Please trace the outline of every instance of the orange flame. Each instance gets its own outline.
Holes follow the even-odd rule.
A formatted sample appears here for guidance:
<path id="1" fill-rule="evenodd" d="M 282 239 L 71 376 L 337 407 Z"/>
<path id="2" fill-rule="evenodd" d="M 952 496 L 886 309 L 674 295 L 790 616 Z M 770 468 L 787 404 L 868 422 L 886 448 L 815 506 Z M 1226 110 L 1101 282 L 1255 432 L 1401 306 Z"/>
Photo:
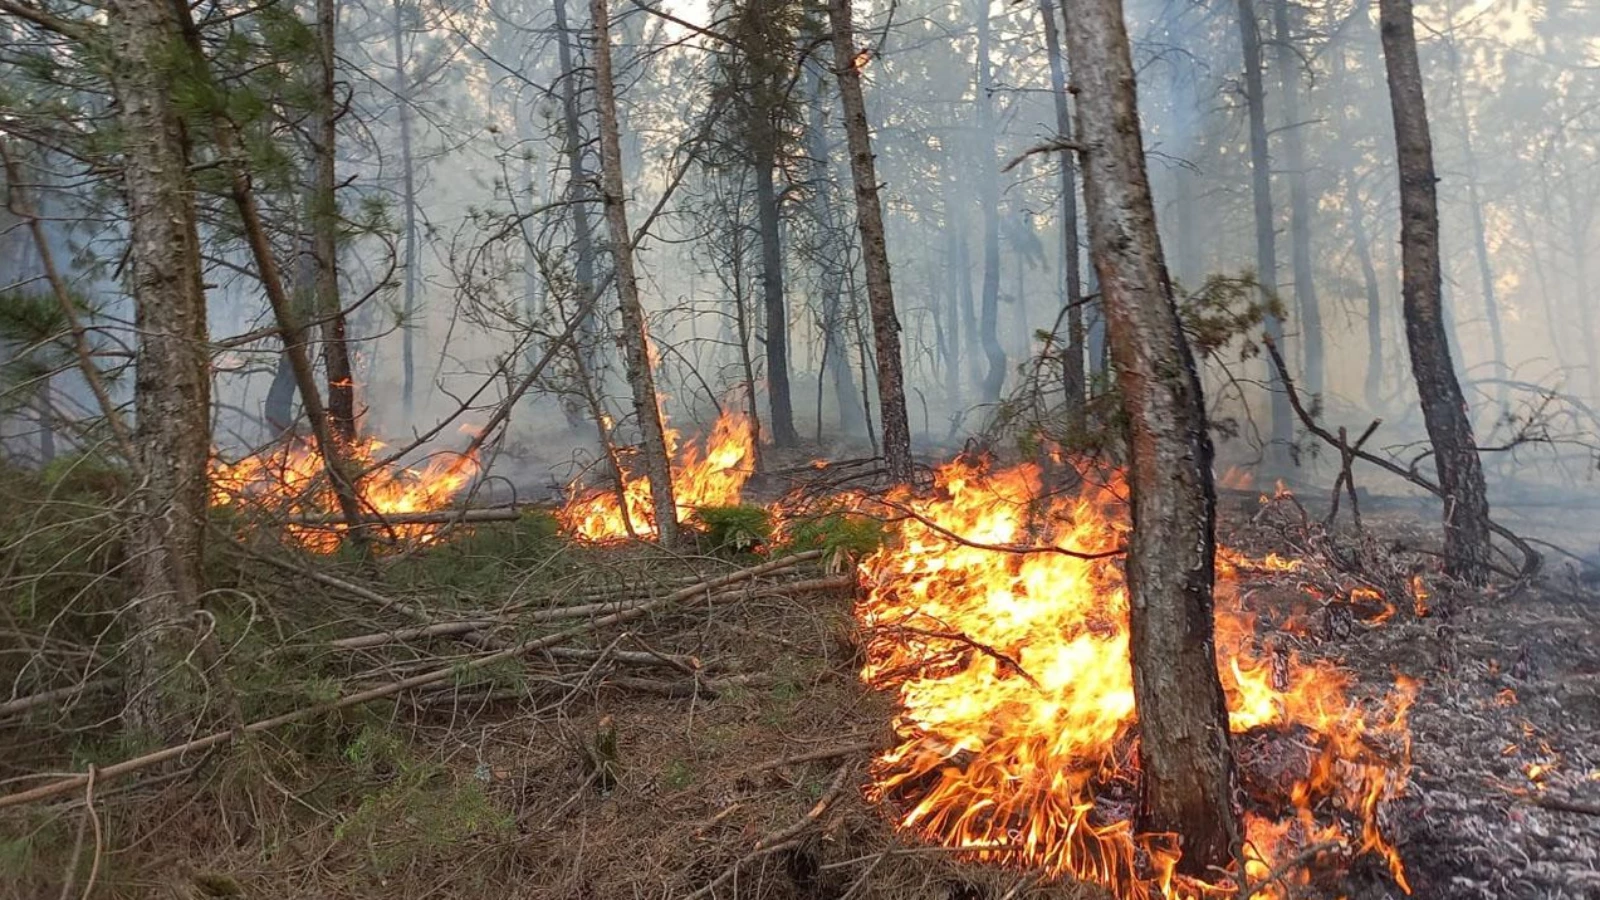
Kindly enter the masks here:
<path id="1" fill-rule="evenodd" d="M 668 429 L 667 443 L 677 456 L 672 475 L 674 498 L 680 521 L 697 508 L 737 504 L 750 473 L 754 452 L 753 428 L 747 416 L 730 406 L 717 420 L 703 447 L 693 441 L 677 452 L 678 432 Z M 631 534 L 647 537 L 656 533 L 651 491 L 647 476 L 624 470 L 622 494 L 626 497 L 626 512 L 616 489 L 593 490 L 575 481 L 568 489 L 569 498 L 557 517 L 568 532 L 584 540 L 600 542 L 626 538 Z"/>
<path id="2" fill-rule="evenodd" d="M 1128 600 L 1120 567 L 1112 557 L 1083 558 L 1121 547 L 1128 529 L 1118 487 L 1089 487 L 1077 498 L 1040 499 L 1040 471 L 1031 464 L 992 472 L 986 464 L 957 461 L 940 468 L 933 497 L 898 490 L 888 502 L 904 513 L 898 542 L 863 560 L 859 568 L 866 593 L 856 610 L 869 638 L 863 681 L 898 695 L 897 746 L 875 760 L 872 794 L 898 812 L 900 827 L 983 860 L 1035 867 L 1096 882 L 1125 898 L 1196 896 L 1207 887 L 1172 877 L 1179 854 L 1170 835 L 1137 834 L 1131 822 L 1137 801 L 1136 714 L 1129 657 Z M 1401 860 L 1377 827 L 1377 806 L 1404 785 L 1410 755 L 1405 719 L 1416 685 L 1403 681 L 1386 701 L 1370 711 L 1349 700 L 1349 677 L 1334 666 L 1263 646 L 1238 591 L 1239 570 L 1292 570 L 1292 560 L 1251 561 L 1226 553 L 1217 584 L 1217 655 L 1233 733 L 1289 733 L 1307 756 L 1306 774 L 1284 792 L 1292 811 L 1283 819 L 1247 814 L 1247 877 L 1260 877 L 1307 845 L 1327 840 L 1386 859 L 1397 882 L 1405 886 Z M 1008 552 L 1025 544 L 1037 552 Z"/>
<path id="3" fill-rule="evenodd" d="M 212 506 L 236 508 L 252 507 L 270 509 L 274 514 L 313 521 L 287 525 L 287 533 L 298 543 L 314 552 L 329 553 L 337 549 L 348 526 L 338 519 L 339 505 L 325 472 L 323 456 L 308 442 L 294 441 L 232 463 L 214 457 L 210 467 L 210 494 Z M 447 507 L 458 492 L 471 482 L 479 470 L 475 457 L 450 454 L 436 457 L 418 470 L 391 465 L 373 468 L 387 445 L 375 439 L 364 439 L 345 451 L 345 458 L 353 470 L 364 473 L 356 486 L 364 511 L 375 518 L 433 511 Z M 398 524 L 384 529 L 383 533 L 399 540 L 427 543 L 438 535 L 440 524 Z"/>

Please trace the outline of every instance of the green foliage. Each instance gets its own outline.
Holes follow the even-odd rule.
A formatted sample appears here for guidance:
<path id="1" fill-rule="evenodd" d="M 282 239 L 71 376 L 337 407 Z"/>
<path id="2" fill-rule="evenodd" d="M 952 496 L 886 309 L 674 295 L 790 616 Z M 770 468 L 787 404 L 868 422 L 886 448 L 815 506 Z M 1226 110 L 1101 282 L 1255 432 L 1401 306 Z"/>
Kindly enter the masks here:
<path id="1" fill-rule="evenodd" d="M 0 363 L 0 388 L 7 388 L 5 396 L 8 405 L 24 399 L 50 374 L 71 364 L 72 356 L 67 338 L 68 320 L 53 296 L 11 290 L 0 294 L 0 341 L 13 345 L 4 363 Z"/>
<path id="2" fill-rule="evenodd" d="M 0 468 L 0 545 L 6 548 L 6 569 L 0 589 L 7 615 L 15 622 L 43 625 L 52 621 L 57 639 L 80 639 L 91 644 L 111 622 L 111 612 L 122 601 L 120 584 L 111 576 L 123 558 L 121 515 L 107 508 L 106 486 L 95 473 L 98 467 L 82 457 L 59 457 L 46 475 Z M 0 665 L 0 677 L 9 678 L 14 673 Z"/>
<path id="3" fill-rule="evenodd" d="M 448 538 L 396 563 L 390 571 L 390 577 L 395 583 L 475 594 L 485 589 L 506 583 L 527 568 L 548 562 L 563 546 L 559 538 L 559 526 L 553 515 L 544 511 L 529 511 L 513 522 L 480 523 L 455 533 Z"/>
<path id="4" fill-rule="evenodd" d="M 463 842 L 482 837 L 508 838 L 515 830 L 515 819 L 488 796 L 481 781 L 456 775 L 439 764 L 419 758 L 402 738 L 377 727 L 363 730 L 346 750 L 346 758 L 361 774 L 384 781 L 382 787 L 363 796 L 357 808 L 335 827 L 335 840 L 366 849 L 374 869 L 384 874 L 447 852 Z"/>
<path id="5" fill-rule="evenodd" d="M 841 557 L 860 558 L 870 554 L 881 547 L 889 538 L 890 530 L 883 522 L 867 516 L 846 512 L 831 512 L 820 516 L 796 520 L 789 528 L 787 534 L 788 548 L 796 552 L 821 549 L 829 559 Z"/>
<path id="6" fill-rule="evenodd" d="M 68 498 L 82 499 L 92 497 L 108 501 L 127 494 L 131 484 L 130 474 L 125 467 L 93 453 L 59 455 L 47 464 L 39 474 L 43 484 L 53 492 Z"/>
<path id="7" fill-rule="evenodd" d="M 1269 316 L 1282 318 L 1286 315 L 1281 299 L 1274 295 L 1263 301 L 1260 285 L 1253 273 L 1245 272 L 1236 276 L 1217 274 L 1209 275 L 1194 293 L 1185 293 L 1180 285 L 1174 286 L 1183 327 L 1196 359 L 1206 359 L 1239 341 L 1241 358 L 1253 357 L 1260 352 L 1254 336 Z"/>
<path id="8" fill-rule="evenodd" d="M 707 543 L 712 551 L 737 555 L 753 553 L 765 547 L 774 532 L 770 513 L 763 507 L 751 505 L 734 505 L 732 506 L 704 507 L 694 511 L 693 520 L 703 531 Z"/>

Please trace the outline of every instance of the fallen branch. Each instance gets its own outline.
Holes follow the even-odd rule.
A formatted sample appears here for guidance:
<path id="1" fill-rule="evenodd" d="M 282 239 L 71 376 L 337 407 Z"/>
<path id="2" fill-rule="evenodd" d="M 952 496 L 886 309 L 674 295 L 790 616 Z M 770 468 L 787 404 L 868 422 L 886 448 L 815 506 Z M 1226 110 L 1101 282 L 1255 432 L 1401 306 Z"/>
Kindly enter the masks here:
<path id="1" fill-rule="evenodd" d="M 784 829 L 770 834 L 758 840 L 753 850 L 741 858 L 709 883 L 687 896 L 684 900 L 697 900 L 711 895 L 719 886 L 735 877 L 745 865 L 776 852 L 797 846 L 796 839 L 816 822 L 832 805 L 842 792 L 847 777 L 852 767 L 847 763 L 839 767 L 829 787 L 804 817 Z"/>
<path id="2" fill-rule="evenodd" d="M 512 521 L 518 521 L 530 507 L 495 507 L 491 508 L 471 508 L 405 513 L 390 513 L 384 515 L 382 522 L 364 522 L 361 527 L 380 530 L 396 526 L 446 524 L 465 524 Z M 316 514 L 289 517 L 286 521 L 291 526 L 347 530 L 348 526 L 341 515 Z"/>
<path id="3" fill-rule="evenodd" d="M 556 645 L 596 629 L 639 618 L 657 609 L 821 557 L 823 551 L 809 551 L 722 575 L 656 600 L 453 665 L 441 667 L 393 683 L 351 694 L 326 703 L 318 704 L 201 737 L 95 770 L 95 774 L 74 774 L 31 789 L 0 796 L 0 810 L 59 796 L 83 788 L 92 776 L 103 782 L 200 751 L 224 745 L 242 735 L 264 732 L 317 715 L 321 715 L 454 678 L 464 673 Z"/>
<path id="4" fill-rule="evenodd" d="M 843 744 L 767 761 L 756 765 L 747 770 L 747 775 L 804 763 L 827 760 L 870 751 L 876 746 L 873 742 L 864 741 L 855 743 Z"/>
<path id="5" fill-rule="evenodd" d="M 26 712 L 35 708 L 56 703 L 79 695 L 83 693 L 96 692 L 114 686 L 120 682 L 110 677 L 86 681 L 72 686 L 49 690 L 0 703 L 0 718 L 5 718 Z"/>
<path id="6" fill-rule="evenodd" d="M 1530 797 L 1529 802 L 1538 807 L 1551 810 L 1593 816 L 1600 816 L 1600 803 L 1589 803 L 1571 799 L 1538 794 Z"/>
<path id="7" fill-rule="evenodd" d="M 1318 424 L 1303 404 L 1275 342 L 1267 336 L 1263 342 L 1276 368 L 1293 410 L 1309 432 L 1335 448 L 1343 446 L 1337 437 Z M 1390 460 L 1357 447 L 1349 448 L 1350 455 L 1375 465 L 1427 491 L 1442 500 L 1450 502 L 1440 487 L 1419 474 Z M 1515 546 L 1523 554 L 1524 560 L 1520 576 L 1525 579 L 1535 577 L 1542 565 L 1542 556 L 1523 539 L 1507 528 L 1490 520 L 1489 529 Z"/>

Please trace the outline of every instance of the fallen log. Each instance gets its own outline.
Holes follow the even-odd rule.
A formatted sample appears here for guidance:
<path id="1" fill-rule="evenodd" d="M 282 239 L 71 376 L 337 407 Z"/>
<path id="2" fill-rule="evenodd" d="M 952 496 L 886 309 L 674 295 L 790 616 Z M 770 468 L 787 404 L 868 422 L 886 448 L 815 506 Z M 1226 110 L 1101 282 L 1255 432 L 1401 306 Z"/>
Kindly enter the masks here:
<path id="1" fill-rule="evenodd" d="M 350 694 L 329 702 L 306 707 L 211 734 L 84 773 L 73 774 L 33 788 L 0 796 L 0 810 L 80 791 L 93 778 L 100 783 L 194 753 L 227 744 L 242 735 L 265 732 L 297 721 L 395 695 L 404 691 L 444 681 L 469 671 L 559 644 L 593 630 L 648 615 L 654 610 L 822 557 L 822 551 L 807 551 L 713 578 L 654 601 L 591 620 L 542 637 L 525 642 L 457 664 L 444 666 L 389 684 Z"/>

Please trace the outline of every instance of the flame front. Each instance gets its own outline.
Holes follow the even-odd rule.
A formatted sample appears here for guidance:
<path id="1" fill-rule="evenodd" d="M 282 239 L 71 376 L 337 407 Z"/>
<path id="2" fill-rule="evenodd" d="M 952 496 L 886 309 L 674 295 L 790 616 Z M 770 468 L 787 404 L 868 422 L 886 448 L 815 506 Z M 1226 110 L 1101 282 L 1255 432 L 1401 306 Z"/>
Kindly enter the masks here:
<path id="1" fill-rule="evenodd" d="M 302 547 L 326 554 L 337 549 L 348 526 L 338 520 L 339 504 L 326 474 L 323 457 L 312 444 L 296 440 L 232 463 L 214 457 L 210 469 L 210 490 L 212 506 L 237 508 L 252 507 L 268 509 L 275 514 L 309 521 L 287 524 L 287 533 Z M 344 451 L 345 462 L 355 471 L 364 473 L 356 484 L 363 511 L 377 519 L 444 509 L 478 473 L 476 458 L 451 454 L 436 457 L 420 468 L 375 465 L 387 445 L 375 439 L 363 439 Z M 382 533 L 395 539 L 427 543 L 439 533 L 439 524 L 396 524 L 385 527 Z"/>
<path id="2" fill-rule="evenodd" d="M 1115 478 L 1070 498 L 1041 499 L 1039 469 L 1029 465 L 991 472 L 984 464 L 956 461 L 938 471 L 934 496 L 917 496 L 902 488 L 887 501 L 902 518 L 898 542 L 861 561 L 865 594 L 856 611 L 867 635 L 866 683 L 897 693 L 899 743 L 875 762 L 873 794 L 896 810 L 901 827 L 984 860 L 1034 867 L 1097 882 L 1125 898 L 1196 896 L 1206 888 L 1172 878 L 1178 855 L 1171 836 L 1137 834 L 1133 824 L 1137 801 L 1136 714 L 1129 656 L 1127 595 L 1114 551 L 1126 542 L 1125 508 Z M 1403 683 L 1377 710 L 1351 703 L 1346 675 L 1330 665 L 1260 645 L 1253 617 L 1240 606 L 1239 570 L 1293 571 L 1293 560 L 1254 562 L 1224 552 L 1218 566 L 1216 635 L 1219 667 L 1235 735 L 1292 734 L 1304 765 L 1275 808 L 1246 814 L 1248 878 L 1261 878 L 1279 861 L 1314 843 L 1336 841 L 1351 853 L 1377 853 L 1404 886 L 1399 858 L 1377 828 L 1377 805 L 1403 785 L 1409 755 L 1404 717 L 1415 688 Z M 1396 741 L 1402 745 L 1388 758 L 1375 749 Z"/>
<path id="3" fill-rule="evenodd" d="M 676 455 L 672 475 L 674 498 L 680 522 L 697 508 L 738 504 L 743 487 L 752 473 L 754 439 L 750 419 L 731 407 L 718 418 L 703 448 L 695 441 L 678 450 L 678 433 L 670 429 L 667 434 L 668 449 Z M 569 487 L 569 499 L 557 516 L 568 532 L 587 541 L 602 542 L 634 536 L 653 536 L 656 532 L 651 490 L 647 476 L 625 469 L 622 473 L 621 499 L 615 487 L 596 490 L 575 482 Z"/>

